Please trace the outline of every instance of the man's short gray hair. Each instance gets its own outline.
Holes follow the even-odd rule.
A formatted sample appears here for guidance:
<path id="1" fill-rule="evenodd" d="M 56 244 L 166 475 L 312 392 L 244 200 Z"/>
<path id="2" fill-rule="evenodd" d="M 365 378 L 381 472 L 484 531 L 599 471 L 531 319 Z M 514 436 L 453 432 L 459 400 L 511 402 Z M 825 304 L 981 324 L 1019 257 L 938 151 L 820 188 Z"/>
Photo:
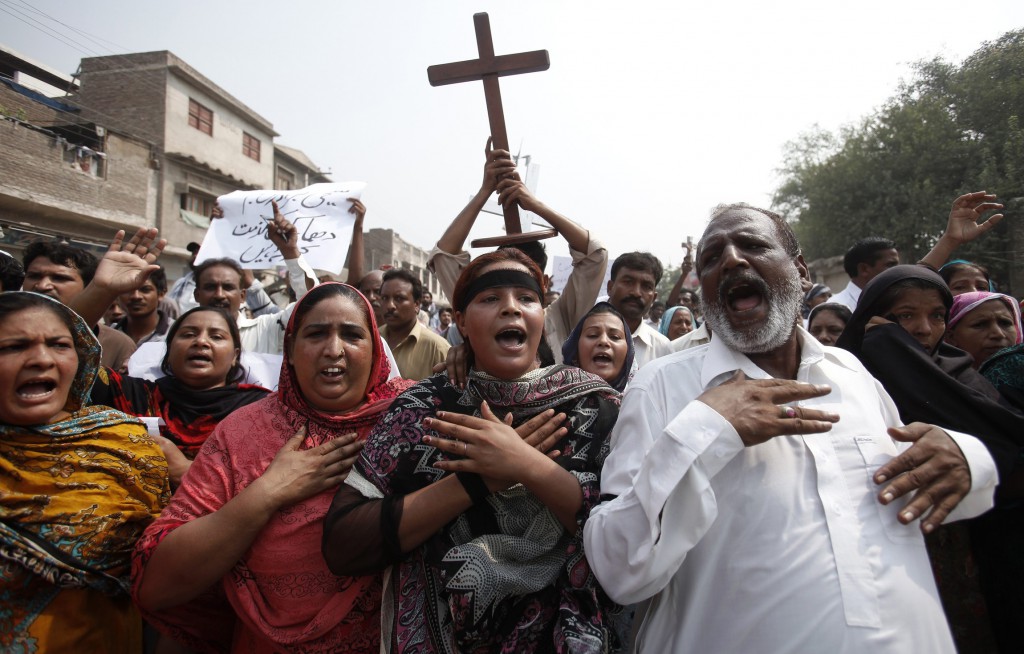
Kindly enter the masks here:
<path id="1" fill-rule="evenodd" d="M 767 209 L 760 208 L 743 202 L 738 203 L 720 204 L 713 208 L 708 222 L 708 226 L 723 215 L 733 210 L 746 210 L 758 212 L 768 217 L 774 224 L 777 235 L 786 252 L 794 257 L 801 254 L 798 240 L 789 223 L 778 214 Z M 702 248 L 703 236 L 697 247 L 698 255 Z"/>

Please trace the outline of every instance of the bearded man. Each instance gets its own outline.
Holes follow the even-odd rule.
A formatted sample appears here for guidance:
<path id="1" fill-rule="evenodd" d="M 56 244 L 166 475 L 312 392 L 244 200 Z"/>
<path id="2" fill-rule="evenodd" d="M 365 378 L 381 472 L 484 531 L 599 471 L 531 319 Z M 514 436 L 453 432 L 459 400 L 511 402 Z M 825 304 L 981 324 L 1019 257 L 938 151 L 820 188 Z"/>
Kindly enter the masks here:
<path id="1" fill-rule="evenodd" d="M 955 652 L 940 603 L 922 537 L 947 519 L 975 516 L 990 508 L 997 479 L 993 461 L 979 440 L 918 422 L 904 427 L 889 396 L 854 357 L 841 350 L 824 347 L 799 326 L 802 281 L 808 273 L 792 230 L 777 214 L 743 204 L 717 208 L 698 246 L 696 263 L 705 318 L 713 333 L 710 344 L 657 359 L 636 374 L 624 399 L 600 482 L 606 501 L 593 509 L 585 526 L 585 554 L 605 591 L 624 605 L 653 598 L 637 635 L 636 652 Z"/>

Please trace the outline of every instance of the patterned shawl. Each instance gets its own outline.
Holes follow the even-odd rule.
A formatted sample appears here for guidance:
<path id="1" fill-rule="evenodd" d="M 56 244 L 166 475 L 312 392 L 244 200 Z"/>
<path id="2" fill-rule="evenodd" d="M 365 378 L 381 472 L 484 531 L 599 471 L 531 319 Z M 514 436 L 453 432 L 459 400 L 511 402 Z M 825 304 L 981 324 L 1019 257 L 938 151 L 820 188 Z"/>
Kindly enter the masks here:
<path id="1" fill-rule="evenodd" d="M 576 533 L 567 533 L 554 514 L 520 484 L 489 497 L 486 503 L 472 507 L 390 570 L 382 610 L 382 640 L 386 651 L 414 654 L 468 652 L 604 652 L 610 643 L 608 612 L 612 607 L 591 572 L 582 549 L 582 524 L 599 498 L 599 474 L 610 445 L 608 438 L 618 412 L 619 394 L 598 378 L 572 366 L 557 365 L 531 372 L 517 381 L 503 381 L 473 370 L 464 391 L 453 386 L 443 374 L 427 378 L 401 395 L 375 428 L 347 483 L 371 498 L 411 493 L 442 478 L 445 473 L 431 466 L 449 456 L 423 444 L 422 420 L 441 410 L 479 416 L 479 405 L 486 400 L 498 416 L 511 412 L 514 426 L 551 407 L 566 413 L 569 433 L 554 447 L 562 452 L 558 462 L 578 479 L 584 495 Z"/>
<path id="2" fill-rule="evenodd" d="M 79 367 L 64 409 L 72 415 L 61 421 L 25 427 L 0 423 L 0 651 L 52 647 L 56 638 L 54 627 L 81 626 L 83 616 L 53 614 L 49 605 L 66 590 L 74 593 L 60 606 L 95 616 L 94 629 L 106 618 L 113 625 L 130 612 L 127 603 L 117 612 L 110 601 L 127 600 L 129 556 L 137 538 L 170 498 L 166 462 L 160 449 L 148 436 L 141 422 L 111 408 L 82 408 L 99 365 L 101 347 L 83 320 L 55 300 L 54 306 L 71 317 Z M 33 623 L 43 614 L 52 618 L 36 633 Z"/>
<path id="3" fill-rule="evenodd" d="M 332 488 L 282 510 L 269 521 L 245 555 L 223 579 L 221 585 L 178 607 L 144 615 L 153 625 L 194 650 L 210 652 L 235 651 L 258 652 L 376 652 L 379 646 L 380 577 L 337 577 L 328 570 L 320 551 L 324 517 L 336 490 Z M 138 588 L 147 561 L 163 539 L 181 524 L 218 510 L 265 471 L 279 450 L 301 426 L 309 426 L 303 448 L 311 448 L 354 430 L 364 439 L 394 397 L 412 382 L 399 379 L 388 380 L 390 369 L 370 307 L 366 305 L 373 336 L 374 359 L 363 406 L 341 415 L 324 415 L 308 405 L 301 393 L 286 349 L 278 391 L 231 414 L 219 424 L 202 448 L 167 509 L 139 541 L 133 566 L 134 591 Z M 285 337 L 295 333 L 295 310 Z"/>
<path id="4" fill-rule="evenodd" d="M 1024 412 L 1024 344 L 1018 344 L 999 351 L 984 362 L 979 370 L 981 374 L 993 384 L 1003 397 L 1019 411 Z"/>

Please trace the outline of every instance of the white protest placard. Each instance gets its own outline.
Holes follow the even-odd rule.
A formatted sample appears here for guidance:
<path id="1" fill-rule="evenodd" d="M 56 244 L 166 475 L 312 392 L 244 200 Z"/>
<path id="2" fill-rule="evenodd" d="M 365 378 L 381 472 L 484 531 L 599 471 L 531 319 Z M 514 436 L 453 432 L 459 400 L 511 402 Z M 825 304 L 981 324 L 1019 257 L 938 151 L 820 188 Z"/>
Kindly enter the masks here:
<path id="1" fill-rule="evenodd" d="M 552 278 L 552 290 L 562 293 L 573 270 L 572 257 L 556 255 L 551 257 L 552 267 L 551 280 Z M 606 266 L 605 277 L 600 287 L 600 292 L 601 296 L 606 298 L 605 291 L 607 284 L 611 278 L 611 264 Z"/>
<path id="2" fill-rule="evenodd" d="M 355 216 L 349 210 L 352 205 L 349 199 L 358 199 L 367 185 L 361 182 L 315 184 L 302 189 L 285 191 L 276 190 L 236 191 L 217 198 L 224 217 L 212 220 L 195 262 L 216 258 L 230 258 L 239 262 L 243 268 L 264 269 L 282 265 L 283 256 L 267 235 L 267 229 L 273 218 L 272 201 L 276 201 L 281 214 L 296 226 L 298 233 L 298 248 L 311 268 L 324 270 L 336 275 L 342 272 L 350 243 Z"/>
<path id="3" fill-rule="evenodd" d="M 560 293 L 564 290 L 564 288 L 573 269 L 571 257 L 555 255 L 551 258 L 552 262 L 552 271 L 551 275 L 552 284 L 550 290 L 556 291 Z"/>

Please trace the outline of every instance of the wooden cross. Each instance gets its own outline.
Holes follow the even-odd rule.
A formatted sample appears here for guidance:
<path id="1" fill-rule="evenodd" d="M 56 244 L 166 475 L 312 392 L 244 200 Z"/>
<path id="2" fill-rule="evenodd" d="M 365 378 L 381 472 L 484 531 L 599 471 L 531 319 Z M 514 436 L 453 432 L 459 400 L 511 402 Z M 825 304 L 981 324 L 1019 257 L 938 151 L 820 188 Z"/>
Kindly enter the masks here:
<path id="1" fill-rule="evenodd" d="M 497 149 L 509 150 L 498 77 L 548 70 L 550 64 L 548 52 L 543 50 L 507 55 L 495 56 L 487 13 L 475 13 L 474 21 L 479 59 L 430 66 L 427 71 L 430 84 L 436 86 L 473 81 L 483 81 L 488 116 L 493 147 Z M 513 201 L 503 206 L 506 235 L 471 241 L 471 247 L 486 247 L 520 243 L 548 238 L 557 235 L 557 230 L 551 229 L 522 232 L 518 206 Z"/>

